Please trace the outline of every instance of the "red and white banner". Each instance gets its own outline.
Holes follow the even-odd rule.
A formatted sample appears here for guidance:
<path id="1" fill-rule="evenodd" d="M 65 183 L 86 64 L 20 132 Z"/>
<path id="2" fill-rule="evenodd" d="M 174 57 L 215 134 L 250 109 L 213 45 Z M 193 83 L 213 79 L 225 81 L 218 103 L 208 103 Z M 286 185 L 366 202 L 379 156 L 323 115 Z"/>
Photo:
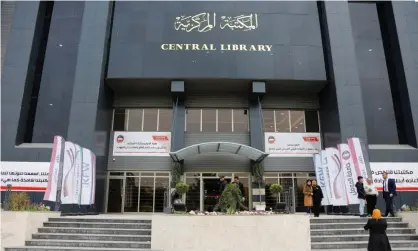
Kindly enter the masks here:
<path id="1" fill-rule="evenodd" d="M 344 206 L 348 205 L 347 194 L 346 194 L 344 178 L 344 173 L 338 149 L 334 148 L 326 148 L 327 159 L 328 163 L 328 168 L 330 179 L 331 200 L 331 204 L 335 206 Z"/>
<path id="2" fill-rule="evenodd" d="M 171 132 L 126 132 L 114 131 L 113 156 L 168 156 L 171 149 Z"/>
<path id="3" fill-rule="evenodd" d="M 343 170 L 344 176 L 344 180 L 345 188 L 347 196 L 348 204 L 359 204 L 357 189 L 355 185 L 356 185 L 357 181 L 357 173 L 354 166 L 354 162 L 348 145 L 346 144 L 339 144 L 338 147 L 340 153 L 341 163 Z"/>
<path id="4" fill-rule="evenodd" d="M 372 175 L 373 180 L 378 190 L 382 192 L 383 186 L 383 172 L 387 172 L 389 178 L 395 179 L 396 183 L 396 187 L 397 191 L 418 191 L 418 162 L 411 163 L 401 162 L 373 162 L 370 163 Z"/>
<path id="5" fill-rule="evenodd" d="M 321 150 L 321 142 L 319 133 L 265 133 L 265 150 L 269 155 L 269 157 L 286 157 L 284 156 L 298 157 L 305 156 L 309 157 L 320 152 Z"/>
<path id="6" fill-rule="evenodd" d="M 329 180 L 327 176 L 329 176 L 328 171 L 327 165 L 322 160 L 322 152 L 326 152 L 322 150 L 320 154 L 314 154 L 313 159 L 314 157 L 315 172 L 318 185 L 321 187 L 323 194 L 323 198 L 321 204 L 322 205 L 330 205 L 329 198 L 329 192 L 328 194 L 329 187 L 330 186 L 326 184 L 330 181 Z"/>
<path id="7" fill-rule="evenodd" d="M 1 162 L 1 191 L 6 191 L 10 185 L 12 191 L 44 192 L 48 186 L 49 162 L 6 162 Z"/>
<path id="8" fill-rule="evenodd" d="M 50 201 L 56 201 L 59 183 L 60 175 L 62 171 L 63 161 L 64 146 L 65 140 L 60 136 L 55 136 L 53 146 L 49 168 L 48 183 L 44 196 L 43 200 Z"/>
<path id="9" fill-rule="evenodd" d="M 361 142 L 359 138 L 350 138 L 347 140 L 350 151 L 351 155 L 352 153 L 353 163 L 354 165 L 356 170 L 357 176 L 361 176 L 365 179 L 368 178 L 368 169 L 370 169 L 370 165 L 368 161 L 368 156 L 366 151 L 363 151 L 363 148 Z"/>

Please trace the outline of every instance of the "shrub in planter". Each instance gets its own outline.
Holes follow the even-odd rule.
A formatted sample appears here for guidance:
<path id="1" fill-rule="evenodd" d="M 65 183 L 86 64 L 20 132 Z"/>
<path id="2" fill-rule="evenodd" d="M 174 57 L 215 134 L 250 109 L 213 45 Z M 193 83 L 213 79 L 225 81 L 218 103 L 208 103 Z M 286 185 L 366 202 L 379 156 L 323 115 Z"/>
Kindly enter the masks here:
<path id="1" fill-rule="evenodd" d="M 182 199 L 182 196 L 187 193 L 188 189 L 189 189 L 189 185 L 185 184 L 186 183 L 179 181 L 181 182 L 177 182 L 176 187 L 175 193 L 174 194 L 173 209 L 171 209 L 175 212 L 176 211 L 180 211 L 184 212 L 187 211 L 186 205 L 185 204 Z"/>
<path id="2" fill-rule="evenodd" d="M 237 184 L 232 183 L 232 184 L 227 184 L 220 198 L 218 203 L 213 210 L 218 211 L 220 208 L 220 210 L 228 214 L 234 214 L 240 209 L 242 209 L 247 210 L 247 209 L 242 203 L 242 197 L 241 192 Z"/>
<path id="3" fill-rule="evenodd" d="M 286 207 L 286 204 L 284 203 L 279 203 L 279 194 L 283 191 L 283 187 L 279 184 L 277 183 L 275 184 L 271 184 L 269 188 L 270 192 L 274 195 L 276 196 L 276 204 L 274 209 L 276 212 L 280 211 L 284 211 Z"/>
<path id="4" fill-rule="evenodd" d="M 10 195 L 10 197 L 8 199 L 9 210 L 12 211 L 25 211 L 26 207 L 30 204 L 30 199 L 28 194 L 24 192 L 12 192 Z"/>
<path id="5" fill-rule="evenodd" d="M 180 197 L 181 197 L 185 194 L 186 194 L 189 188 L 189 185 L 188 185 L 183 182 L 178 182 L 176 185 L 176 191 L 179 196 Z"/>

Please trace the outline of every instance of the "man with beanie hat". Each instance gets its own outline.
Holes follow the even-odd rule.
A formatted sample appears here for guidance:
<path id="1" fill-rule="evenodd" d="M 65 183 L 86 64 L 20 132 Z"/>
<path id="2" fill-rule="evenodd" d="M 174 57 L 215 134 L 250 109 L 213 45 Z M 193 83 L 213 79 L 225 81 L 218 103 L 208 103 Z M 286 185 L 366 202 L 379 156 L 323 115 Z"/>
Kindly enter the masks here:
<path id="1" fill-rule="evenodd" d="M 358 195 L 359 203 L 359 211 L 360 217 L 364 217 L 366 216 L 364 213 L 365 203 L 366 195 L 363 183 L 363 178 L 362 176 L 358 176 L 358 181 L 355 186 L 356 186 L 357 191 Z"/>

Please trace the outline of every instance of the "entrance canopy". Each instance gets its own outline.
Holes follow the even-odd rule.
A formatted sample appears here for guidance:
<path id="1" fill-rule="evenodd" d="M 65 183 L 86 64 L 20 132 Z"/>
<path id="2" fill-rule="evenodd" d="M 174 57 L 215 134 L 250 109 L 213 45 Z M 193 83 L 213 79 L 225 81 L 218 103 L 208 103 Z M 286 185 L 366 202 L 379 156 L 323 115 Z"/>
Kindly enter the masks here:
<path id="1" fill-rule="evenodd" d="M 256 162 L 260 162 L 269 155 L 268 154 L 259 150 L 249 146 L 236 143 L 228 142 L 206 142 L 203 143 L 192 145 L 179 150 L 175 152 L 170 152 L 170 155 L 173 160 L 174 161 L 178 162 L 188 157 L 203 153 L 226 153 L 240 155 Z"/>

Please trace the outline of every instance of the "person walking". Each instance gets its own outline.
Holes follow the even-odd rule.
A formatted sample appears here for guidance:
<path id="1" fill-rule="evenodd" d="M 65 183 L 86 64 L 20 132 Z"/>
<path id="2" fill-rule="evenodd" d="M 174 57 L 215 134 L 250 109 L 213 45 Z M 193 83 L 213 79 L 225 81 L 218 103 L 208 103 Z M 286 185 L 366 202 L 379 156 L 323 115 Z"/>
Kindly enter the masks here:
<path id="1" fill-rule="evenodd" d="M 384 217 L 388 217 L 390 215 L 393 217 L 395 217 L 393 202 L 394 197 L 397 195 L 396 188 L 396 183 L 395 179 L 390 179 L 388 178 L 388 174 L 387 172 L 383 172 L 383 197 L 385 201 L 386 206 L 386 210 L 384 216 Z"/>
<path id="2" fill-rule="evenodd" d="M 382 218 L 381 211 L 378 209 L 374 209 L 372 215 L 372 219 L 369 219 L 367 223 L 364 227 L 364 229 L 369 231 L 368 249 L 366 250 L 371 251 L 391 251 L 391 246 L 388 238 L 386 232 L 387 227 L 387 223 L 385 219 Z"/>
<path id="3" fill-rule="evenodd" d="M 313 202 L 312 198 L 313 194 L 312 188 L 312 184 L 311 180 L 307 180 L 303 188 L 304 200 L 304 205 L 306 208 L 307 215 L 311 213 L 311 207 L 313 206 Z"/>
<path id="4" fill-rule="evenodd" d="M 364 187 L 366 195 L 367 209 L 367 213 L 369 217 L 371 216 L 376 206 L 378 194 L 378 191 L 371 178 L 367 178 L 366 181 L 366 183 L 364 183 Z"/>
<path id="5" fill-rule="evenodd" d="M 235 176 L 234 179 L 233 183 L 238 185 L 239 189 L 241 193 L 242 199 L 242 201 L 245 201 L 245 192 L 243 184 L 239 181 L 239 177 L 237 176 Z"/>
<path id="6" fill-rule="evenodd" d="M 314 214 L 314 217 L 319 217 L 321 205 L 321 202 L 323 198 L 323 195 L 321 187 L 317 185 L 317 181 L 316 180 L 312 180 L 312 194 L 313 206 L 312 210 Z"/>
<path id="7" fill-rule="evenodd" d="M 364 213 L 365 203 L 366 195 L 363 183 L 363 178 L 362 176 L 358 176 L 358 181 L 355 185 L 357 190 L 358 197 L 357 195 L 359 202 L 359 213 L 360 217 L 364 217 L 366 216 Z"/>

